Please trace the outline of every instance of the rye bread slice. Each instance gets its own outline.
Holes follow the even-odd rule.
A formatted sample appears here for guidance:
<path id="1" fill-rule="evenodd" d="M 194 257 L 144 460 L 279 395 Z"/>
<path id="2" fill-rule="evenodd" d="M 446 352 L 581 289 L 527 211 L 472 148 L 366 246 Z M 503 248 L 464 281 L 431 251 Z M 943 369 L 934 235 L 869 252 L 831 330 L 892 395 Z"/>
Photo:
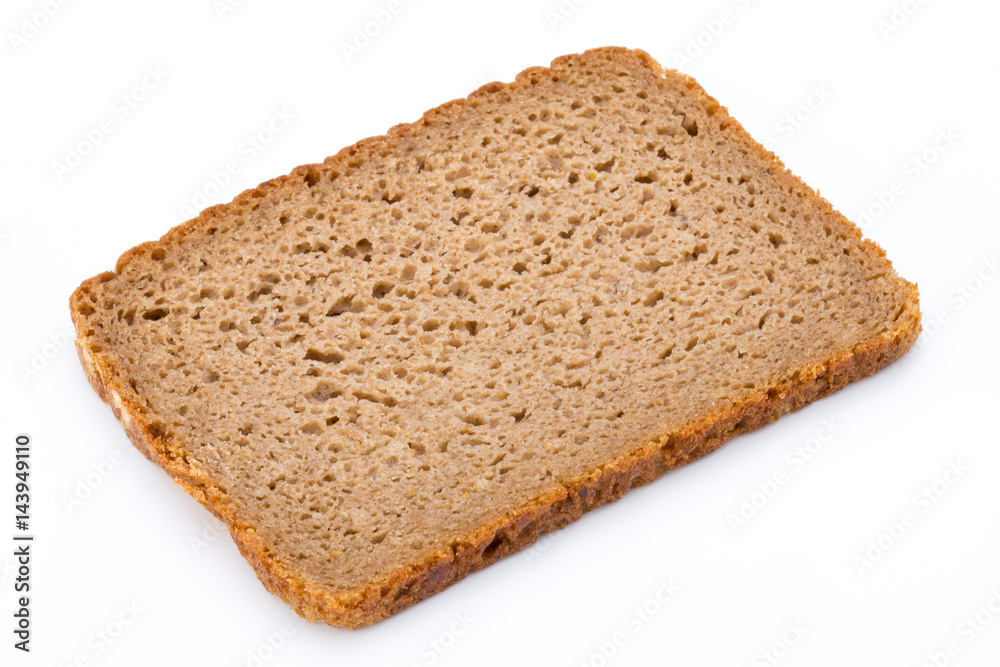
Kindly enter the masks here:
<path id="1" fill-rule="evenodd" d="M 122 255 L 115 270 L 85 281 L 70 298 L 78 349 L 87 376 L 139 449 L 223 521 L 265 585 L 306 618 L 346 627 L 364 626 L 394 613 L 685 462 L 885 366 L 906 352 L 920 330 L 917 288 L 897 275 L 882 250 L 764 149 L 688 76 L 665 70 L 643 51 L 608 48 L 559 58 L 548 68 L 529 68 L 509 84 L 493 83 L 326 159 L 261 185 Z"/>

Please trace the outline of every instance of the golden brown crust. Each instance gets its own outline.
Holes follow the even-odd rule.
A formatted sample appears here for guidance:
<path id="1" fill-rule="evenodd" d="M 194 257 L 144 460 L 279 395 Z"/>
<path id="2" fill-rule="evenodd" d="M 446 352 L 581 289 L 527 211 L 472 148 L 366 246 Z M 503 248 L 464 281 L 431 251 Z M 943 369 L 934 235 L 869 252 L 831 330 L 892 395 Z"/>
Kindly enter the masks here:
<path id="1" fill-rule="evenodd" d="M 758 428 L 852 382 L 872 374 L 904 355 L 921 331 L 917 286 L 900 279 L 906 291 L 905 307 L 892 329 L 847 351 L 807 368 L 791 369 L 787 378 L 729 408 L 708 414 L 678 430 L 666 432 L 628 453 L 505 515 L 421 562 L 403 566 L 391 575 L 353 592 L 337 594 L 311 587 L 271 555 L 253 527 L 242 523 L 226 495 L 188 462 L 177 444 L 168 445 L 147 416 L 137 394 L 124 382 L 111 356 L 87 341 L 85 315 L 91 306 L 88 296 L 93 287 L 116 277 L 133 260 L 157 245 L 175 242 L 205 227 L 235 207 L 249 205 L 290 180 L 304 179 L 318 164 L 298 166 L 289 175 L 273 179 L 240 194 L 229 204 L 211 207 L 194 219 L 173 228 L 157 242 L 144 243 L 127 251 L 118 260 L 115 273 L 105 272 L 86 281 L 71 295 L 70 304 L 77 335 L 76 346 L 88 380 L 104 401 L 108 402 L 132 442 L 151 461 L 164 469 L 189 493 L 226 524 L 243 556 L 251 563 L 267 589 L 281 597 L 306 619 L 351 628 L 363 627 L 387 617 L 511 553 L 530 545 L 540 536 L 579 518 L 583 513 L 619 498 L 630 488 L 650 482 L 669 470 L 713 451 L 729 438 Z M 679 77 L 707 108 L 727 116 L 729 138 L 760 154 L 772 167 L 773 176 L 798 189 L 809 189 L 827 212 L 843 219 L 828 202 L 790 173 L 777 157 L 756 143 L 734 119 L 690 77 L 665 70 L 645 52 L 612 47 L 556 58 L 552 67 L 595 53 L 609 54 L 626 67 L 645 67 L 662 76 Z M 454 100 L 426 112 L 418 122 L 392 127 L 386 135 L 365 139 L 324 160 L 324 167 L 346 165 L 351 159 L 421 125 L 515 84 L 489 83 L 464 99 Z M 884 250 L 846 223 L 872 256 L 884 256 Z M 544 68 L 533 68 L 518 74 L 517 82 Z"/>

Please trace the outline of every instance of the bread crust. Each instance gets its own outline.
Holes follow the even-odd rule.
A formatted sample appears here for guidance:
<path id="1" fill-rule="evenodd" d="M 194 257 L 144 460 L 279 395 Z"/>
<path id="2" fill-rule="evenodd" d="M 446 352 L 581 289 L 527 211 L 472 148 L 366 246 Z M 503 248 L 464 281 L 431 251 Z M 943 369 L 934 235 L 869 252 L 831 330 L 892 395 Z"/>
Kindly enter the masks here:
<path id="1" fill-rule="evenodd" d="M 365 139 L 318 164 L 302 165 L 287 175 L 263 183 L 238 195 L 232 203 L 208 208 L 197 217 L 170 230 L 159 241 L 141 244 L 120 255 L 115 272 L 104 272 L 82 283 L 69 299 L 76 334 L 76 349 L 89 382 L 112 410 L 137 449 L 172 476 L 177 484 L 226 524 L 241 553 L 251 563 L 263 584 L 310 622 L 321 621 L 338 627 L 359 628 L 381 620 L 443 589 L 505 556 L 527 547 L 544 534 L 567 525 L 586 512 L 621 497 L 630 488 L 651 482 L 667 471 L 708 454 L 733 436 L 754 430 L 885 367 L 903 355 L 915 341 L 921 329 L 917 286 L 900 278 L 906 294 L 903 311 L 890 330 L 814 365 L 790 370 L 786 378 L 752 394 L 740 402 L 635 446 L 631 451 L 511 511 L 419 562 L 402 566 L 392 574 L 353 591 L 337 594 L 309 584 L 271 555 L 253 526 L 241 522 L 234 502 L 204 474 L 187 461 L 182 445 L 168 443 L 147 416 L 117 367 L 111 354 L 88 341 L 86 320 L 92 288 L 117 276 L 133 259 L 147 253 L 151 247 L 176 242 L 211 225 L 235 206 L 249 205 L 290 181 L 302 181 L 314 168 L 339 166 L 441 116 L 446 116 L 484 96 L 506 89 L 543 68 L 532 68 L 520 73 L 513 84 L 487 83 L 466 98 L 454 100 L 426 112 L 418 122 L 393 126 L 386 135 Z M 704 105 L 727 117 L 729 138 L 760 155 L 771 167 L 771 176 L 793 187 L 811 189 L 788 171 L 776 156 L 755 142 L 738 122 L 691 78 L 663 68 L 645 52 L 608 47 L 556 58 L 551 67 L 594 54 L 609 55 L 624 67 L 646 67 L 660 76 L 679 77 Z M 884 258 L 884 251 L 843 218 L 826 200 L 815 193 L 817 203 L 832 215 L 843 219 L 870 255 Z"/>

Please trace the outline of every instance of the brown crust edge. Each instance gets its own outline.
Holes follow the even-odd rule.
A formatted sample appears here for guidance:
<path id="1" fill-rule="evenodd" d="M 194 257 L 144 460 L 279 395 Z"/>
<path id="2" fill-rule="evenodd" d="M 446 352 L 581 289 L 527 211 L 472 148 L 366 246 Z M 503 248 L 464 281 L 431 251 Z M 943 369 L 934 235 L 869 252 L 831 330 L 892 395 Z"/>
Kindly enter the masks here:
<path id="1" fill-rule="evenodd" d="M 752 431 L 862 378 L 867 377 L 901 357 L 912 346 L 921 330 L 917 286 L 897 277 L 906 292 L 901 315 L 892 329 L 825 361 L 797 371 L 766 391 L 759 391 L 730 408 L 710 413 L 678 430 L 664 434 L 622 456 L 505 515 L 419 563 L 411 564 L 359 590 L 337 594 L 310 586 L 271 555 L 251 525 L 243 525 L 228 498 L 184 459 L 183 451 L 169 446 L 146 417 L 133 392 L 124 386 L 110 359 L 85 341 L 87 294 L 91 287 L 115 278 L 125 265 L 158 243 L 152 241 L 126 251 L 117 261 L 116 272 L 101 273 L 80 285 L 70 298 L 72 318 L 77 331 L 76 348 L 88 380 L 111 409 L 138 450 L 173 477 L 181 487 L 227 525 L 242 555 L 251 563 L 263 584 L 310 622 L 319 620 L 335 626 L 359 628 L 381 620 L 443 589 L 500 558 L 527 547 L 544 534 L 567 525 L 590 510 L 621 497 L 628 489 L 653 481 L 667 471 L 709 453 L 735 435 Z M 251 203 L 291 179 L 300 179 L 317 165 L 302 165 L 288 174 L 237 195 L 233 202 L 206 209 L 197 217 L 172 229 L 159 242 L 174 242 L 224 214 L 230 206 Z M 797 187 L 808 189 L 827 211 L 844 221 L 873 256 L 884 257 L 884 250 L 866 238 L 825 200 L 786 169 L 777 157 L 755 142 L 736 120 L 728 117 L 732 138 L 759 152 L 775 167 L 773 176 Z M 324 160 L 324 166 L 336 165 L 377 144 L 479 96 L 514 84 L 490 83 L 463 99 L 454 100 L 425 113 L 420 121 L 393 127 L 386 135 L 365 139 Z M 631 67 L 637 61 L 662 76 L 680 77 L 706 106 L 729 114 L 690 77 L 663 68 L 645 52 L 609 46 L 583 53 L 607 52 Z M 553 67 L 581 55 L 567 55 L 553 61 Z M 531 68 L 518 75 L 517 81 L 542 68 Z"/>

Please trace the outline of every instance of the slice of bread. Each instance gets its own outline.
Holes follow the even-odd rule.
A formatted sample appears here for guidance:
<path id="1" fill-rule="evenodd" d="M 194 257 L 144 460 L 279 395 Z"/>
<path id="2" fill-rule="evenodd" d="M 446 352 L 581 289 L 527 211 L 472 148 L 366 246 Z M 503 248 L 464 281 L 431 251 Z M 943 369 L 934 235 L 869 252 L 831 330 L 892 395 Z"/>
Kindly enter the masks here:
<path id="1" fill-rule="evenodd" d="M 897 275 L 882 250 L 757 143 L 692 78 L 662 68 L 644 52 L 609 48 L 559 58 L 548 68 L 530 68 L 509 84 L 493 83 L 326 159 L 256 187 L 120 257 L 116 270 L 85 281 L 70 299 L 79 353 L 90 382 L 112 408 L 136 446 L 222 520 L 264 584 L 306 618 L 349 627 L 368 625 L 434 593 L 642 483 L 891 363 L 911 346 L 920 329 L 917 289 Z"/>

